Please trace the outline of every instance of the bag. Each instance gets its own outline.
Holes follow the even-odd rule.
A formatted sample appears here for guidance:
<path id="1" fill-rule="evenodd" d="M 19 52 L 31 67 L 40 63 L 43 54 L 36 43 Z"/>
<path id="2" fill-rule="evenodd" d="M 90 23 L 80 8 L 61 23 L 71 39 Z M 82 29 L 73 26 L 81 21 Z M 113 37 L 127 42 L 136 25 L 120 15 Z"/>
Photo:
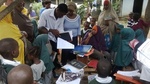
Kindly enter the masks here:
<path id="1" fill-rule="evenodd" d="M 5 70 L 3 65 L 2 64 L 0 59 L 0 84 L 7 84 L 7 74 L 6 70 Z"/>
<path id="2" fill-rule="evenodd" d="M 111 43 L 110 38 L 110 34 L 108 33 L 104 35 L 105 41 L 106 43 L 106 47 L 108 51 L 109 50 Z"/>

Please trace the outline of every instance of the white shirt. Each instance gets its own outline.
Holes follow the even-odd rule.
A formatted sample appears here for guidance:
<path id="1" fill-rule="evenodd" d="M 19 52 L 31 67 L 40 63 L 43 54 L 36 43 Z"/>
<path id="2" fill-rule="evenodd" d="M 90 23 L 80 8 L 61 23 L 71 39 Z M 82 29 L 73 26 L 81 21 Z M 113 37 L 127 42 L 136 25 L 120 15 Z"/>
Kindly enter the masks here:
<path id="1" fill-rule="evenodd" d="M 42 72 L 44 72 L 46 68 L 42 60 L 39 61 L 42 61 L 38 64 L 32 64 L 31 67 L 33 74 L 34 80 L 39 80 L 41 77 Z"/>
<path id="2" fill-rule="evenodd" d="M 48 9 L 44 11 L 41 15 L 39 20 L 39 24 L 38 27 L 42 27 L 43 26 L 47 28 L 47 30 L 52 29 L 57 29 L 60 33 L 64 32 L 64 24 L 63 26 L 64 22 L 64 17 L 60 18 L 58 18 L 56 19 L 54 15 L 54 13 L 55 9 Z M 55 42 L 56 42 L 56 38 L 50 31 L 49 34 L 49 40 L 51 40 Z"/>

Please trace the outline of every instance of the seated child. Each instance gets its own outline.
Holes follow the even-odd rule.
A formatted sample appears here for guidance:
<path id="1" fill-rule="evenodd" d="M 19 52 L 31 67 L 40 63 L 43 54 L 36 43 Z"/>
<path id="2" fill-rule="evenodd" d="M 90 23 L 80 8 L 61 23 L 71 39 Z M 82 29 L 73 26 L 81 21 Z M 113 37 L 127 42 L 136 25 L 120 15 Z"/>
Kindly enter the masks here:
<path id="1" fill-rule="evenodd" d="M 129 18 L 127 24 L 128 22 L 127 27 L 131 27 L 132 26 L 134 21 L 133 20 L 133 14 L 135 13 L 131 12 L 129 15 Z"/>
<path id="2" fill-rule="evenodd" d="M 2 58 L 0 59 L 1 63 L 4 67 L 4 69 L 5 69 L 7 73 L 14 67 L 20 64 L 20 63 L 15 61 L 14 58 L 17 58 L 19 54 L 19 47 L 17 41 L 11 38 L 6 38 L 1 40 L 0 41 L 0 55 L 2 55 Z"/>
<path id="3" fill-rule="evenodd" d="M 9 84 L 36 84 L 34 83 L 33 82 L 33 74 L 31 69 L 30 66 L 23 64 L 21 64 L 15 67 L 9 72 L 7 77 L 8 83 Z"/>
<path id="4" fill-rule="evenodd" d="M 81 38 L 83 38 L 86 33 L 91 30 L 90 26 L 89 28 L 90 22 L 86 21 L 85 20 L 84 27 L 81 31 Z"/>
<path id="5" fill-rule="evenodd" d="M 1 40 L 0 41 L 0 69 L 1 67 L 0 72 L 0 83 L 3 83 L 1 82 L 6 83 L 7 83 L 6 76 L 7 78 L 7 74 L 11 69 L 20 64 L 20 63 L 15 61 L 14 58 L 17 58 L 19 54 L 19 47 L 17 41 L 11 38 L 6 38 Z"/>
<path id="6" fill-rule="evenodd" d="M 33 47 L 29 50 L 28 59 L 34 62 L 33 63 L 31 66 L 31 67 L 33 74 L 34 81 L 40 83 L 40 84 L 43 83 L 41 76 L 42 76 L 45 70 L 46 69 L 43 61 L 39 59 L 40 55 L 40 51 L 39 47 L 35 46 Z"/>
<path id="7" fill-rule="evenodd" d="M 115 59 L 115 56 L 117 52 L 117 50 L 119 46 L 118 44 L 120 44 L 121 37 L 120 32 L 122 28 L 123 30 L 124 26 L 122 25 L 118 25 L 115 29 L 115 34 L 113 35 L 110 48 L 112 58 L 111 56 L 112 61 L 116 60 Z"/>
<path id="8" fill-rule="evenodd" d="M 97 70 L 96 68 L 98 75 L 96 75 L 94 79 L 92 81 L 91 80 L 89 84 L 115 84 L 115 82 L 112 77 L 109 76 L 111 72 L 112 66 L 110 61 L 106 58 L 101 58 L 103 59 L 100 59 L 97 65 Z"/>

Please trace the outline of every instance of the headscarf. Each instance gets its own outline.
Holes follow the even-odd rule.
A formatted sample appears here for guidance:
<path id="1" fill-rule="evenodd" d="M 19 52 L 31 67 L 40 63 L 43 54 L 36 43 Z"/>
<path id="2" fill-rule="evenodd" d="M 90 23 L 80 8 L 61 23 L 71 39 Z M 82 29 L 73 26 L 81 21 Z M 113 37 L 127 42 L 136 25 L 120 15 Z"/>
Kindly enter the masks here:
<path id="1" fill-rule="evenodd" d="M 121 37 L 120 33 L 115 33 L 113 36 L 110 48 L 110 50 L 116 52 L 118 50 L 121 39 Z M 120 24 L 118 24 L 117 27 L 117 29 L 120 29 L 120 32 L 124 27 L 124 26 Z"/>
<path id="2" fill-rule="evenodd" d="M 40 58 L 44 63 L 46 67 L 46 72 L 48 72 L 48 74 L 50 70 L 51 71 L 54 67 L 54 66 L 51 59 L 50 58 L 50 54 L 47 47 L 46 46 L 46 45 L 48 41 L 48 34 L 41 34 L 37 36 L 33 43 L 33 46 L 36 46 L 40 47 L 41 52 L 40 57 Z"/>
<path id="3" fill-rule="evenodd" d="M 118 17 L 111 4 L 109 0 L 105 1 L 104 3 L 106 4 L 106 2 L 108 3 L 109 1 L 108 8 L 107 10 L 104 9 L 100 14 L 98 20 L 97 25 L 100 26 L 101 29 L 103 34 L 105 35 L 105 34 L 109 33 L 111 38 L 112 38 L 112 34 L 113 35 L 115 31 L 114 32 L 115 24 L 117 23 L 114 23 L 119 21 Z M 105 20 L 104 19 L 106 18 L 112 18 L 113 20 L 114 21 L 109 21 L 109 26 L 106 26 L 105 24 Z"/>
<path id="4" fill-rule="evenodd" d="M 18 42 L 19 46 L 19 55 L 16 59 L 16 60 L 22 62 L 20 63 L 24 64 L 24 44 L 22 40 L 21 39 L 22 36 L 18 27 L 13 24 L 12 21 L 11 13 L 7 14 L 0 22 L 0 40 L 4 38 L 12 38 L 16 40 Z M 7 6 L 2 5 L 0 8 L 0 12 L 1 11 L 7 7 Z"/>
<path id="5" fill-rule="evenodd" d="M 129 42 L 134 39 L 135 35 L 134 30 L 130 28 L 123 28 L 121 31 L 121 42 L 120 42 L 116 57 L 115 64 L 115 65 L 120 66 L 124 66 L 122 67 L 127 66 L 132 62 L 132 60 L 134 55 L 132 49 L 129 45 Z"/>
<path id="6" fill-rule="evenodd" d="M 32 42 L 33 40 L 33 25 L 30 19 L 29 20 L 29 16 L 28 18 L 24 13 L 23 15 L 22 11 L 18 10 L 17 9 L 16 7 L 13 12 L 13 18 L 12 16 L 13 23 L 17 25 L 21 31 L 25 31 L 28 35 L 27 39 Z M 21 3 L 20 2 L 20 4 L 21 4 Z"/>
<path id="7" fill-rule="evenodd" d="M 70 9 L 74 11 L 76 14 L 77 10 L 77 7 L 75 3 L 70 1 L 66 3 L 68 7 L 68 9 Z"/>
<path id="8" fill-rule="evenodd" d="M 140 29 L 139 29 L 135 31 L 135 38 L 139 41 L 143 43 L 146 39 L 142 30 Z"/>

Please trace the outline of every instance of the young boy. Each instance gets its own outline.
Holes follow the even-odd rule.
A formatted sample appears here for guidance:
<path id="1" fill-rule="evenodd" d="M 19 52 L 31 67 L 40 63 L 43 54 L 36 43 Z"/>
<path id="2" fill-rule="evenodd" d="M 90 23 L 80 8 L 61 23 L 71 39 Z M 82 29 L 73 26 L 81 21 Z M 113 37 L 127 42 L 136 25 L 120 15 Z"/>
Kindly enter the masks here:
<path id="1" fill-rule="evenodd" d="M 20 63 L 15 61 L 14 58 L 17 58 L 19 54 L 19 47 L 17 41 L 11 38 L 7 38 L 0 40 L 0 54 L 1 54 L 3 58 L 1 59 L 0 60 L 2 64 L 3 65 L 5 70 L 6 70 L 7 73 L 15 66 L 19 65 Z"/>
<path id="2" fill-rule="evenodd" d="M 8 80 L 8 84 L 35 84 L 37 83 L 33 83 L 33 74 L 31 69 L 30 66 L 23 64 L 21 64 L 15 67 L 8 73 L 7 80 Z"/>
<path id="3" fill-rule="evenodd" d="M 91 30 L 91 27 L 89 26 L 90 24 L 90 22 L 86 21 L 85 20 L 84 27 L 81 31 L 81 38 L 83 38 L 86 33 Z"/>
<path id="4" fill-rule="evenodd" d="M 31 66 L 32 71 L 33 73 L 34 81 L 40 84 L 42 83 L 43 84 L 44 81 L 43 81 L 41 76 L 44 75 L 44 72 L 46 68 L 43 61 L 39 59 L 40 55 L 40 51 L 39 47 L 35 46 L 33 47 L 29 50 L 28 59 L 34 62 L 33 63 Z"/>
<path id="5" fill-rule="evenodd" d="M 0 69 L 1 67 L 0 72 L 0 83 L 7 83 L 7 79 L 6 76 L 7 78 L 7 73 L 14 67 L 20 64 L 21 63 L 15 62 L 13 58 L 17 58 L 19 54 L 19 47 L 17 41 L 11 38 L 6 38 L 1 40 L 0 41 Z"/>
<path id="6" fill-rule="evenodd" d="M 134 23 L 133 18 L 133 14 L 135 13 L 131 12 L 129 15 L 129 18 L 127 24 L 128 22 L 127 27 L 132 27 L 133 23 Z"/>
<path id="7" fill-rule="evenodd" d="M 103 59 L 100 59 L 97 65 L 97 71 L 98 75 L 94 76 L 96 77 L 88 84 L 115 84 L 115 82 L 112 78 L 112 77 L 109 76 L 111 72 L 112 66 L 110 61 L 106 58 L 101 58 Z"/>

